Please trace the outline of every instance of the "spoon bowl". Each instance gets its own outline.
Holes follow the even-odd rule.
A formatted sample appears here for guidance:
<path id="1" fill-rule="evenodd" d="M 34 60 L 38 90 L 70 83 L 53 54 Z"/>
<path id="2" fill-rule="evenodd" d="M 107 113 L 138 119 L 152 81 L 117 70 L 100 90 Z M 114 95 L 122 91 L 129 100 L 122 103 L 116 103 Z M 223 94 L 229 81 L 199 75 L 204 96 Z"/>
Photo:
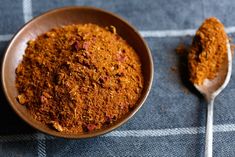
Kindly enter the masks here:
<path id="1" fill-rule="evenodd" d="M 217 95 L 226 87 L 231 77 L 232 67 L 232 55 L 230 45 L 228 40 L 226 45 L 227 49 L 227 57 L 224 63 L 221 67 L 217 75 L 213 80 L 205 79 L 202 85 L 200 85 L 194 84 L 195 88 L 202 94 L 203 94 L 208 103 L 207 116 L 206 132 L 205 151 L 205 157 L 212 157 L 213 151 L 212 147 L 213 141 L 213 116 L 214 100 Z"/>
<path id="2" fill-rule="evenodd" d="M 231 77 L 232 67 L 232 55 L 230 45 L 228 40 L 227 42 L 227 57 L 224 63 L 221 67 L 217 75 L 213 80 L 205 79 L 202 85 L 200 85 L 194 84 L 195 88 L 202 94 L 203 94 L 207 101 L 209 101 L 217 96 L 227 85 Z"/>

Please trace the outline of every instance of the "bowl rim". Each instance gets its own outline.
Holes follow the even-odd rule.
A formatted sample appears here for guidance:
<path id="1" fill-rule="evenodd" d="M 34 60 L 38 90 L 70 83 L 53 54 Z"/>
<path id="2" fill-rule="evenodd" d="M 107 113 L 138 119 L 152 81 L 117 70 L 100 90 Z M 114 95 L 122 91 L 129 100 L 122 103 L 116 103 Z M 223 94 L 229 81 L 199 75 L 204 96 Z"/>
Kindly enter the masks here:
<path id="1" fill-rule="evenodd" d="M 91 138 L 103 135 L 112 131 L 118 128 L 132 118 L 136 113 L 142 107 L 148 96 L 150 92 L 152 86 L 154 74 L 154 68 L 152 55 L 150 50 L 147 44 L 143 38 L 137 30 L 123 18 L 113 13 L 99 8 L 87 6 L 67 6 L 65 7 L 61 7 L 52 9 L 45 12 L 37 16 L 36 16 L 26 23 L 15 33 L 9 41 L 9 43 L 4 53 L 2 58 L 1 71 L 1 81 L 4 94 L 7 99 L 8 103 L 16 114 L 25 122 L 34 129 L 51 136 L 62 138 L 71 139 L 82 139 Z M 24 29 L 30 24 L 40 19 L 56 12 L 58 12 L 70 10 L 78 10 L 92 10 L 105 13 L 110 15 L 116 18 L 124 23 L 130 28 L 138 35 L 140 39 L 147 51 L 149 59 L 150 59 L 150 79 L 145 94 L 141 100 L 132 112 L 131 112 L 126 116 L 115 124 L 96 132 L 93 132 L 85 134 L 56 134 L 52 132 L 45 130 L 41 127 L 38 127 L 38 125 L 34 125 L 32 121 L 27 118 L 21 113 L 17 109 L 14 104 L 10 98 L 8 93 L 7 91 L 7 87 L 5 81 L 5 76 L 4 72 L 6 63 L 6 56 L 7 56 L 12 45 L 19 36 Z"/>

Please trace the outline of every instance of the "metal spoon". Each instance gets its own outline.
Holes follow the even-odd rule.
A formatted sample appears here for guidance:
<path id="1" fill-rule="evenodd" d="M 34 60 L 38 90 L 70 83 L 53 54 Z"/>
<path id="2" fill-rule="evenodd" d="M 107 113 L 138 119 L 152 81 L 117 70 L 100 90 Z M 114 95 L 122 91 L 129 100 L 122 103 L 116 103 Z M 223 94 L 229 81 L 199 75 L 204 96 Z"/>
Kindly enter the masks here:
<path id="1" fill-rule="evenodd" d="M 229 81 L 231 76 L 232 66 L 232 56 L 229 41 L 227 41 L 227 58 L 225 64 L 223 65 L 222 66 L 217 75 L 213 80 L 207 80 L 209 79 L 204 80 L 203 84 L 201 85 L 194 84 L 194 85 L 199 92 L 203 94 L 205 98 L 208 103 L 207 114 L 206 134 L 205 145 L 205 157 L 212 157 L 213 151 L 212 144 L 213 146 L 213 116 L 214 100 L 217 95 L 225 88 Z"/>

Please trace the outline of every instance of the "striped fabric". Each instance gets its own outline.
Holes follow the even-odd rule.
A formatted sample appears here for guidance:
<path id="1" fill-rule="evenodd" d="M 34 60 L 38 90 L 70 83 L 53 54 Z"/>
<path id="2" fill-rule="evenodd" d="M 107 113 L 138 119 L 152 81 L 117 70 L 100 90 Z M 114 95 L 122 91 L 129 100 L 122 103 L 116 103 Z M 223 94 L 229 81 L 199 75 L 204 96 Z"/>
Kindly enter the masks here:
<path id="1" fill-rule="evenodd" d="M 73 5 L 82 6 L 93 6 L 105 9 L 115 13 L 123 17 L 136 27 L 147 42 L 151 49 L 154 60 L 155 71 L 154 78 L 153 87 L 149 96 L 146 102 L 139 112 L 128 122 L 118 129 L 110 133 L 96 138 L 80 140 L 69 140 L 52 137 L 38 132 L 20 120 L 14 113 L 9 106 L 5 98 L 2 90 L 0 90 L 0 106 L 0 156 L 36 156 L 40 157 L 53 156 L 88 156 L 92 157 L 97 156 L 140 156 L 175 157 L 194 157 L 203 156 L 204 148 L 205 119 L 206 105 L 202 98 L 197 95 L 194 91 L 185 91 L 185 82 L 181 80 L 178 67 L 181 62 L 174 50 L 181 43 L 189 45 L 196 30 L 205 18 L 212 16 L 216 16 L 225 24 L 226 30 L 230 37 L 234 40 L 235 32 L 235 1 L 231 1 L 203 0 L 199 1 L 191 0 L 180 0 L 176 1 L 172 0 L 165 1 L 161 0 L 96 0 L 72 0 L 68 1 L 62 0 L 24 0 L 20 1 L 8 0 L 1 0 L 0 5 L 0 51 L 3 55 L 11 37 L 17 32 L 17 30 L 32 18 L 44 12 L 54 8 Z M 233 70 L 231 80 L 228 86 L 215 101 L 214 134 L 214 147 L 213 154 L 217 157 L 235 157 L 235 80 L 235 70 Z M 172 71 L 172 67 L 176 67 L 176 71 Z"/>

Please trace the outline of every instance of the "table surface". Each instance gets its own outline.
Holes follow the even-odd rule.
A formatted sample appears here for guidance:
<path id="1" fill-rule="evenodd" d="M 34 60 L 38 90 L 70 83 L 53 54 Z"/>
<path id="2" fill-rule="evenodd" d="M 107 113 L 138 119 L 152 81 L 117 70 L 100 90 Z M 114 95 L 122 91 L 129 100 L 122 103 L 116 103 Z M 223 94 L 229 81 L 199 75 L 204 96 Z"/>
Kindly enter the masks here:
<path id="1" fill-rule="evenodd" d="M 110 133 L 96 138 L 80 140 L 69 140 L 52 137 L 38 132 L 20 120 L 20 118 L 14 114 L 6 100 L 2 90 L 0 90 L 1 99 L 0 100 L 0 156 L 37 156 L 41 157 L 50 156 L 147 156 L 172 157 L 194 157 L 203 156 L 204 148 L 204 133 L 206 105 L 204 101 L 192 90 L 187 89 L 188 82 L 182 78 L 182 74 L 186 71 L 179 70 L 182 63 L 174 50 L 181 43 L 188 45 L 192 42 L 192 36 L 206 17 L 215 16 L 223 22 L 230 37 L 234 40 L 235 34 L 235 1 L 203 0 L 199 1 L 191 0 L 180 0 L 176 1 L 172 0 L 165 1 L 161 0 L 108 0 L 72 0 L 68 1 L 50 0 L 24 0 L 20 1 L 6 0 L 0 0 L 0 46 L 1 58 L 13 34 L 28 21 L 34 17 L 44 12 L 54 8 L 65 6 L 93 6 L 107 10 L 115 13 L 126 19 L 138 29 L 147 42 L 152 52 L 155 70 L 153 86 L 150 94 L 145 104 L 133 118 L 121 127 Z M 235 91 L 235 70 L 233 70 L 231 80 L 228 86 L 215 100 L 214 127 L 214 146 L 213 155 L 219 157 L 235 157 L 235 106 L 235 99 L 234 95 Z M 176 66 L 175 70 L 171 69 Z"/>

